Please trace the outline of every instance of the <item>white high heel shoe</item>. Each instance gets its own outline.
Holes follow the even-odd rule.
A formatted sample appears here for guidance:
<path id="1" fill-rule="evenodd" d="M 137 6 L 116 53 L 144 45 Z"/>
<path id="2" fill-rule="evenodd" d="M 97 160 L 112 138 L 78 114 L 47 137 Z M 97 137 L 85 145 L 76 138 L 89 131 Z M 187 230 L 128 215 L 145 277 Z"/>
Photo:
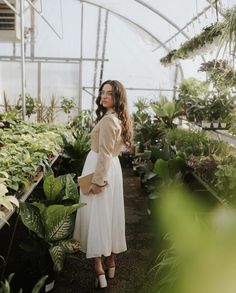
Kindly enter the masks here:
<path id="1" fill-rule="evenodd" d="M 107 281 L 105 275 L 106 274 L 101 274 L 97 276 L 96 279 L 95 284 L 95 288 L 106 288 L 107 286 Z"/>

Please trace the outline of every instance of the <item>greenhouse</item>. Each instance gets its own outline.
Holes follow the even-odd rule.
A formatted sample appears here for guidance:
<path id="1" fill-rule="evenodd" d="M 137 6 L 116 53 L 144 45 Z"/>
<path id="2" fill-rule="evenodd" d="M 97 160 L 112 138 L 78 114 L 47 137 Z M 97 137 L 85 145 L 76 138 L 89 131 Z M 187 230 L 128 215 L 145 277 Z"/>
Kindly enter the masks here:
<path id="1" fill-rule="evenodd" d="M 236 0 L 230 0 L 49 0 L 0 0 L 0 293 L 17 292 L 51 292 L 62 293 L 89 292 L 190 293 L 236 293 L 236 87 Z"/>

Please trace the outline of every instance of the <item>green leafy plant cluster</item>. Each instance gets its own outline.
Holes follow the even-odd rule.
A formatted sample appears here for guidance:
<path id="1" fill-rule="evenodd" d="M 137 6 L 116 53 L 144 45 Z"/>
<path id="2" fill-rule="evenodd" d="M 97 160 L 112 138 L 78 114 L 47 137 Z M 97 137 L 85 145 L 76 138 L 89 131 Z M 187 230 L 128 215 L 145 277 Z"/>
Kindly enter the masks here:
<path id="1" fill-rule="evenodd" d="M 168 128 L 168 127 L 171 128 L 173 127 L 173 119 L 181 115 L 181 111 L 180 104 L 178 101 L 170 101 L 164 96 L 159 96 L 158 101 L 153 102 L 151 103 L 151 107 L 155 114 L 158 120 L 159 118 L 164 124 L 164 126 Z"/>
<path id="2" fill-rule="evenodd" d="M 93 115 L 91 110 L 83 110 L 68 124 L 71 130 L 72 136 L 68 136 L 62 135 L 63 145 L 63 150 L 62 157 L 67 161 L 66 165 L 68 170 L 77 174 L 77 176 L 81 174 L 85 159 L 90 149 L 90 133 L 95 123 Z"/>
<path id="3" fill-rule="evenodd" d="M 160 59 L 161 64 L 165 65 L 170 64 L 175 62 L 179 59 L 184 59 L 188 58 L 198 49 L 202 48 L 203 46 L 211 44 L 215 39 L 215 38 L 220 36 L 222 35 L 223 23 L 218 23 L 210 25 L 204 28 L 200 34 L 192 38 L 181 45 L 179 49 L 176 49 L 171 51 L 164 57 Z"/>
<path id="4" fill-rule="evenodd" d="M 27 244 L 24 246 L 27 250 L 28 253 L 36 253 L 39 251 L 37 250 L 44 251 L 45 256 L 48 250 L 54 265 L 54 270 L 58 272 L 62 270 L 65 258 L 67 253 L 72 253 L 78 251 L 79 247 L 79 242 L 73 239 L 72 238 L 74 227 L 75 215 L 75 211 L 85 205 L 83 204 L 78 204 L 79 200 L 78 190 L 76 184 L 73 180 L 73 177 L 69 174 L 63 175 L 55 178 L 53 173 L 48 173 L 44 179 L 43 187 L 45 199 L 40 201 L 31 203 L 25 202 L 20 202 L 20 214 L 22 222 L 29 230 L 33 232 L 31 239 L 27 240 Z"/>
<path id="5" fill-rule="evenodd" d="M 164 249 L 160 254 L 153 269 L 156 274 L 154 289 L 149 292 L 167 293 L 209 293 L 234 292 L 236 288 L 234 277 L 236 254 L 235 246 L 236 242 L 235 232 L 236 226 L 236 217 L 235 208 L 223 205 L 218 206 L 208 213 L 204 204 L 194 199 L 194 194 L 188 192 L 178 186 L 175 185 L 170 188 L 165 188 L 161 193 L 161 201 L 158 202 L 158 221 L 162 227 L 159 228 L 165 236 Z"/>
<path id="6" fill-rule="evenodd" d="M 1 146 L 0 159 L 0 172 L 6 172 L 8 177 L 6 181 L 7 187 L 17 192 L 21 188 L 25 187 L 26 190 L 29 184 L 33 180 L 33 176 L 40 164 L 45 160 L 49 160 L 48 155 L 56 156 L 61 151 L 62 142 L 61 133 L 65 133 L 69 131 L 64 128 L 66 127 L 56 126 L 47 126 L 29 122 L 11 121 L 8 126 L 0 130 L 0 142 Z"/>
<path id="7" fill-rule="evenodd" d="M 210 73 L 209 74 L 209 81 L 212 82 L 214 88 L 220 96 L 221 95 L 229 92 L 229 90 L 236 87 L 236 72 L 232 66 L 230 65 L 228 61 L 224 60 L 214 60 L 216 59 L 209 61 L 201 64 L 199 71 L 206 72 Z"/>
<path id="8" fill-rule="evenodd" d="M 158 137 L 160 133 L 159 124 L 158 120 L 156 119 L 154 120 L 150 111 L 150 104 L 147 100 L 143 98 L 139 98 L 134 104 L 136 111 L 132 114 L 134 123 L 134 140 L 135 144 L 139 149 L 139 151 L 143 152 L 145 148 L 149 148 L 147 147 L 155 144 Z"/>
<path id="9" fill-rule="evenodd" d="M 11 288 L 11 282 L 15 274 L 13 273 L 11 273 L 5 280 L 1 281 L 0 282 L 0 293 L 14 293 L 14 292 Z M 42 288 L 45 283 L 45 282 L 48 277 L 49 276 L 43 276 L 35 285 L 31 292 L 32 293 L 40 293 Z M 20 289 L 18 293 L 23 293 L 22 289 Z"/>

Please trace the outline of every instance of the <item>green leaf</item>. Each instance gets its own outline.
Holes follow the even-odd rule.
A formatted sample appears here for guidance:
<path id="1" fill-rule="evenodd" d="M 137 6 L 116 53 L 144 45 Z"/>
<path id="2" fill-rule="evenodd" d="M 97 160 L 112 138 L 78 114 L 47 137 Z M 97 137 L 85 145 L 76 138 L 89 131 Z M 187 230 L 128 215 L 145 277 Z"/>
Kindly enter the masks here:
<path id="1" fill-rule="evenodd" d="M 64 239 L 70 235 L 73 231 L 74 227 L 74 217 L 68 217 L 78 209 L 85 205 L 83 204 L 75 204 L 71 206 L 56 205 L 52 205 L 46 208 L 46 209 L 42 216 L 43 221 L 45 228 L 45 237 L 47 241 L 56 241 Z"/>
<path id="2" fill-rule="evenodd" d="M 55 179 L 53 175 L 48 175 L 50 176 L 45 177 L 43 185 L 43 188 L 46 198 L 51 201 L 56 201 L 63 187 L 61 182 L 56 177 Z"/>
<path id="3" fill-rule="evenodd" d="M 163 159 L 158 159 L 155 164 L 154 166 L 154 170 L 153 170 L 158 176 L 164 180 L 167 180 L 169 177 L 169 172 L 168 161 L 164 161 Z"/>
<path id="4" fill-rule="evenodd" d="M 74 200 L 76 202 L 80 201 L 79 200 L 79 195 L 77 186 L 72 177 L 69 173 L 66 177 L 66 188 L 65 190 L 66 198 Z"/>
<path id="5" fill-rule="evenodd" d="M 63 267 L 66 254 L 67 253 L 73 253 L 79 251 L 80 245 L 78 241 L 73 239 L 69 239 L 69 240 L 62 241 L 57 245 L 54 246 L 49 249 L 50 254 L 54 263 L 54 270 L 58 272 L 62 270 Z"/>
<path id="6" fill-rule="evenodd" d="M 52 247 L 49 250 L 50 254 L 54 264 L 54 271 L 59 272 L 63 269 L 65 257 L 66 255 L 64 250 L 62 246 L 57 245 Z"/>
<path id="7" fill-rule="evenodd" d="M 63 248 L 66 253 L 73 253 L 79 251 L 80 247 L 80 242 L 74 239 L 70 239 L 68 240 L 62 241 L 60 242 L 60 246 Z"/>
<path id="8" fill-rule="evenodd" d="M 42 288 L 44 285 L 46 281 L 46 279 L 49 277 L 46 275 L 42 277 L 35 285 L 32 290 L 32 293 L 40 293 Z"/>
<path id="9" fill-rule="evenodd" d="M 20 213 L 21 219 L 24 225 L 32 231 L 36 233 L 40 238 L 44 238 L 44 230 L 40 214 L 40 210 L 32 204 L 24 202 L 20 202 Z"/>

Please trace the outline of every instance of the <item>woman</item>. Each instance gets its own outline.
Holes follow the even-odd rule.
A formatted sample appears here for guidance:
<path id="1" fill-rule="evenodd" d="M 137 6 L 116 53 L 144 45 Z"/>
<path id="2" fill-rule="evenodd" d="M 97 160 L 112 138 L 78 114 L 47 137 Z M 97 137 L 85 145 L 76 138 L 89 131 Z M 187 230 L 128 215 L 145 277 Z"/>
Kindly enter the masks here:
<path id="1" fill-rule="evenodd" d="M 107 287 L 107 282 L 104 271 L 105 267 L 108 269 L 108 278 L 114 278 L 115 270 L 115 259 L 113 255 L 127 250 L 125 236 L 125 225 L 122 172 L 119 161 L 118 156 L 123 146 L 131 148 L 132 132 L 131 121 L 129 117 L 126 93 L 125 89 L 119 81 L 113 80 L 107 80 L 101 85 L 96 103 L 98 107 L 96 111 L 97 119 L 97 123 L 91 133 L 91 150 L 87 157 L 82 173 L 84 175 L 94 172 L 88 195 L 80 194 L 80 201 L 88 204 L 81 209 L 77 213 L 74 235 L 74 238 L 80 241 L 81 247 L 81 251 L 85 252 L 87 258 L 95 258 L 96 286 L 103 288 Z M 105 257 L 103 265 L 102 261 L 102 256 Z"/>

